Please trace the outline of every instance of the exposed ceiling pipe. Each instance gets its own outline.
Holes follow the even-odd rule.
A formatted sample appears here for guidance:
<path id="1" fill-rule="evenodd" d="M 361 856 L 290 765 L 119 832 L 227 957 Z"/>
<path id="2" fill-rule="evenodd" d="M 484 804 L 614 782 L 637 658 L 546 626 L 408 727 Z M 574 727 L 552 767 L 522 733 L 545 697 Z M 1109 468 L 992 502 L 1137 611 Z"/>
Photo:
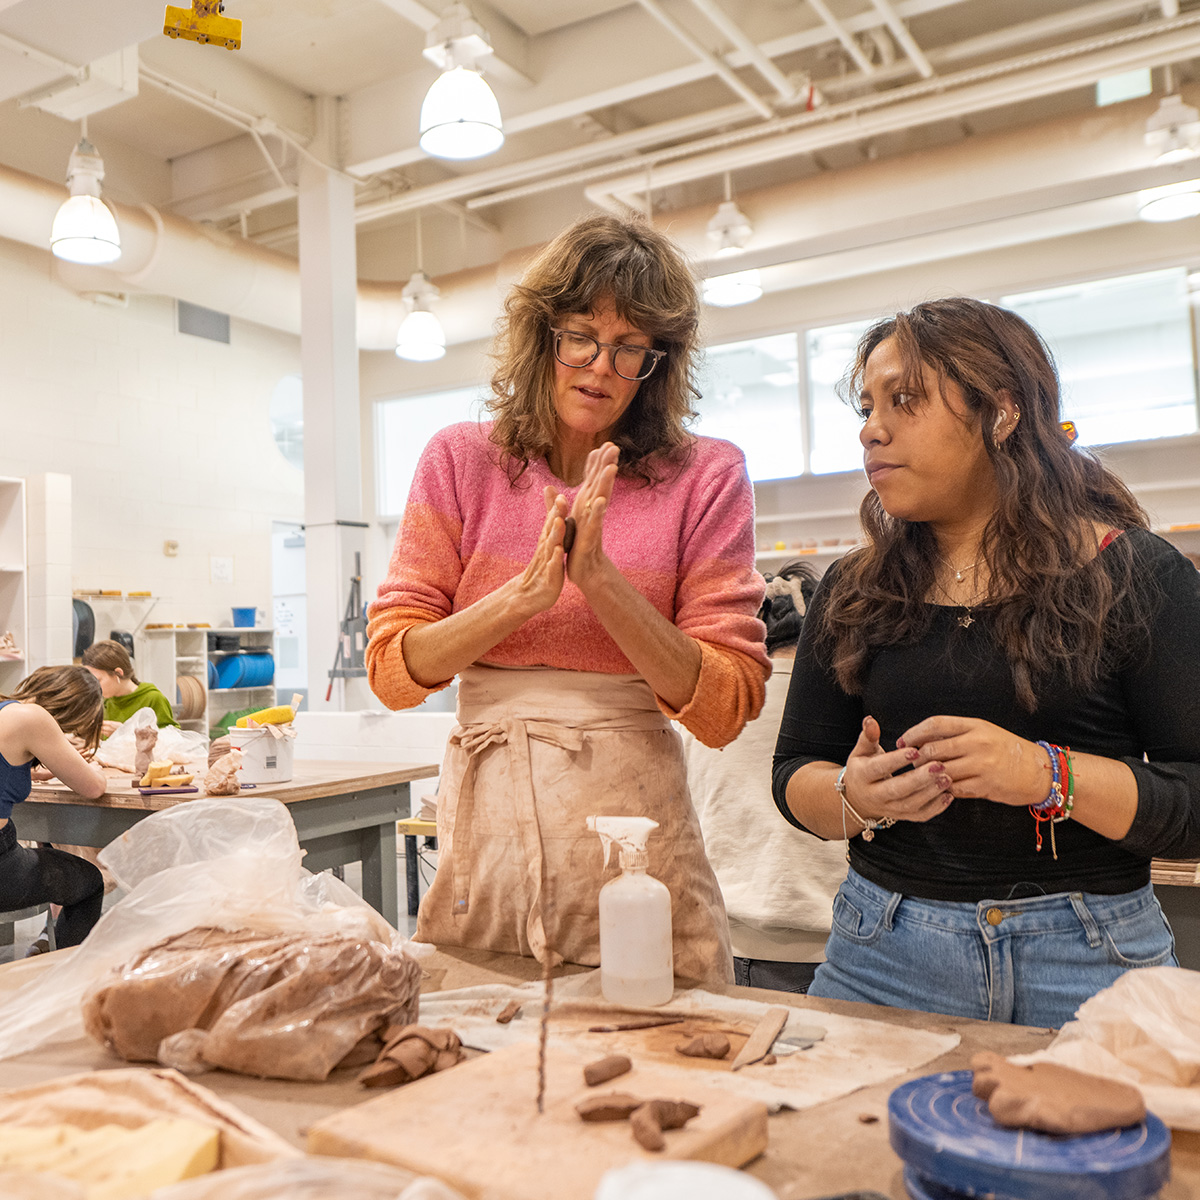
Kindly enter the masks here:
<path id="1" fill-rule="evenodd" d="M 54 70 L 67 77 L 78 77 L 84 69 L 84 65 L 73 64 L 54 56 L 0 32 L 0 48 L 4 49 Z"/>
<path id="2" fill-rule="evenodd" d="M 743 53 L 758 72 L 778 93 L 782 100 L 789 101 L 795 98 L 796 89 L 773 62 L 724 11 L 715 0 L 692 0 L 692 4 Z"/>
<path id="3" fill-rule="evenodd" d="M 473 211 L 507 199 L 515 199 L 564 186 L 593 181 L 611 169 L 611 165 L 586 167 L 604 159 L 611 159 L 656 143 L 674 142 L 748 119 L 750 115 L 743 105 L 736 104 L 630 131 L 565 151 L 558 151 L 505 166 L 470 173 L 357 206 L 356 221 L 363 223 L 465 197 L 478 196 L 466 204 Z M 940 63 L 984 56 L 995 47 L 1009 48 L 1017 37 L 1035 41 L 1080 28 L 1086 22 L 1103 23 L 1143 11 L 1144 0 L 1103 0 L 1085 10 L 1074 10 L 971 39 L 933 52 Z M 298 227 L 293 223 L 255 236 L 262 245 L 283 245 L 297 238 Z M 737 139 L 761 137 L 790 128 L 789 119 L 776 117 L 772 123 L 752 127 L 733 135 Z M 662 150 L 647 161 L 666 162 L 712 147 L 707 142 Z M 898 91 L 878 94 L 880 104 L 891 104 L 905 97 Z M 858 75 L 847 77 L 846 86 L 859 86 L 865 81 Z M 851 110 L 859 111 L 865 100 L 857 100 Z M 843 111 L 833 107 L 823 110 L 824 115 Z M 805 114 L 803 122 L 824 118 Z M 545 176 L 544 183 L 531 182 Z"/>
<path id="4" fill-rule="evenodd" d="M 886 25 L 924 78 L 931 78 L 934 74 L 934 70 L 928 59 L 897 12 L 890 0 L 872 0 L 872 4 L 884 19 Z"/>
<path id="5" fill-rule="evenodd" d="M 869 77 L 875 70 L 874 65 L 862 50 L 852 35 L 830 10 L 823 0 L 808 0 L 808 4 L 834 34 L 847 53 L 863 73 Z"/>
<path id="6" fill-rule="evenodd" d="M 696 57 L 710 66 L 715 74 L 765 118 L 773 116 L 772 109 L 761 97 L 745 84 L 737 74 L 721 59 L 711 53 L 689 32 L 672 17 L 654 0 L 638 0 L 642 8 L 657 20 Z"/>
<path id="7" fill-rule="evenodd" d="M 995 106 L 1089 85 L 1102 77 L 1142 67 L 1154 66 L 1200 53 L 1200 14 L 1146 25 L 1083 42 L 878 93 L 779 121 L 789 132 L 752 141 L 738 131 L 706 139 L 692 146 L 701 153 L 682 161 L 654 166 L 654 187 L 661 188 L 801 154 Z M 585 196 L 597 206 L 615 211 L 640 208 L 646 178 L 643 169 L 585 188 Z"/>

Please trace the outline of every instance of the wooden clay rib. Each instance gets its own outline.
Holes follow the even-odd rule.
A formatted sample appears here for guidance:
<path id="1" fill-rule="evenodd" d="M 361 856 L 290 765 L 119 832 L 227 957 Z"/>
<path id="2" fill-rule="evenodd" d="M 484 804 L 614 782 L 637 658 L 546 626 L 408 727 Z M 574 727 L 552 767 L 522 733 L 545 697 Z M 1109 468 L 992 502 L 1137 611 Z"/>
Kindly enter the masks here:
<path id="1" fill-rule="evenodd" d="M 743 1047 L 731 1064 L 731 1070 L 735 1071 L 760 1060 L 766 1056 L 788 1020 L 790 1010 L 783 1007 L 771 1007 L 760 1019 Z"/>

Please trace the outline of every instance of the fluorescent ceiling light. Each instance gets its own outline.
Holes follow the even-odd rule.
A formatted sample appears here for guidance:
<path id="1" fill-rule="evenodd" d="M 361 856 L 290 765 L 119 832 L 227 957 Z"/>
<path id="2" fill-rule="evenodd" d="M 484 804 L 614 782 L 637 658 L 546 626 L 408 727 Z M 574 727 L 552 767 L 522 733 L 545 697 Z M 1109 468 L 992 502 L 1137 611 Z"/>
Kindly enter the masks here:
<path id="1" fill-rule="evenodd" d="M 104 162 L 93 145 L 83 137 L 69 158 L 67 183 L 71 194 L 56 213 L 52 226 L 50 242 L 52 254 L 66 261 L 90 265 L 109 263 L 119 258 L 121 253 L 119 232 L 114 216 L 101 199 L 100 183 L 104 176 Z"/>
<path id="2" fill-rule="evenodd" d="M 1140 219 L 1152 222 L 1166 222 L 1190 218 L 1200 215 L 1200 178 L 1141 192 L 1138 197 L 1138 215 Z"/>
<path id="3" fill-rule="evenodd" d="M 1139 68 L 1121 74 L 1100 79 L 1096 84 L 1096 104 L 1101 107 L 1149 95 L 1153 92 L 1152 76 L 1150 68 Z"/>
<path id="4" fill-rule="evenodd" d="M 702 287 L 703 300 L 710 305 L 721 307 L 730 307 L 752 302 L 761 297 L 763 291 L 759 272 L 756 268 L 744 271 L 709 277 L 704 280 Z"/>

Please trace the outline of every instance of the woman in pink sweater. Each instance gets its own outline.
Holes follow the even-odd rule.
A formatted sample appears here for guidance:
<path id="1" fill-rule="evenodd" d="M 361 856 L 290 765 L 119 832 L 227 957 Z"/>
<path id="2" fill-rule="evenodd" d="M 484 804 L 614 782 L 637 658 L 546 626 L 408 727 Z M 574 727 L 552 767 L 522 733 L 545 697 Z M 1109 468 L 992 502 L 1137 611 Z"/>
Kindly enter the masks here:
<path id="1" fill-rule="evenodd" d="M 498 339 L 488 425 L 454 425 L 429 441 L 414 479 L 387 578 L 372 609 L 367 662 L 372 689 L 391 708 L 411 707 L 459 676 L 458 725 L 449 742 L 439 798 L 439 870 L 418 918 L 418 939 L 596 964 L 598 960 L 597 892 L 607 878 L 600 841 L 584 824 L 589 814 L 645 814 L 662 826 L 650 839 L 650 868 L 672 891 L 676 974 L 696 981 L 732 978 L 727 922 L 689 797 L 675 718 L 709 746 L 725 745 L 759 712 L 770 667 L 756 615 L 764 587 L 753 566 L 753 498 L 741 453 L 729 443 L 688 435 L 699 309 L 694 279 L 673 244 L 646 223 L 603 215 L 580 220 L 547 246 L 508 297 Z"/>

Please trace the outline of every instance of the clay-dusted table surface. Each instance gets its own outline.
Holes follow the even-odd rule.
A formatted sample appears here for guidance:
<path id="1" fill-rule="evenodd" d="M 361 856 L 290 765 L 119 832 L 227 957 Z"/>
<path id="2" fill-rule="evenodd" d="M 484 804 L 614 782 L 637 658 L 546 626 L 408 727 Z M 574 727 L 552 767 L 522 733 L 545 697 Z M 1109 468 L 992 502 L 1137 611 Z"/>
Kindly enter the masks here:
<path id="1" fill-rule="evenodd" d="M 801 1112 L 783 1112 L 770 1118 L 770 1148 L 747 1169 L 775 1189 L 781 1200 L 810 1200 L 856 1189 L 874 1189 L 894 1200 L 906 1200 L 899 1161 L 887 1143 L 886 1103 L 889 1093 L 906 1075 Z M 1009 1055 L 1041 1048 L 1051 1040 L 1053 1031 L 960 1019 L 903 1010 L 814 999 L 761 990 L 729 987 L 726 992 L 769 1003 L 789 1004 L 815 1013 L 830 1011 L 905 1027 L 957 1032 L 962 1039 L 955 1049 L 911 1075 L 968 1067 L 972 1055 L 985 1048 Z M 325 1115 L 372 1097 L 349 1078 L 314 1085 L 258 1080 L 215 1072 L 200 1077 L 200 1082 L 301 1147 L 307 1126 Z M 423 990 L 450 989 L 484 984 L 525 982 L 541 977 L 535 961 L 495 953 L 450 949 L 423 960 L 427 976 Z M 0 1064 L 0 1082 L 9 1087 L 22 1086 L 79 1071 L 123 1066 L 86 1040 L 33 1051 Z M 1200 1200 L 1200 1134 L 1174 1134 L 1171 1179 L 1160 1200 Z M 44 969 L 57 955 L 0 967 L 0 1006 L 8 1003 L 12 991 Z M 864 1114 L 879 1118 L 871 1124 L 860 1121 Z"/>

